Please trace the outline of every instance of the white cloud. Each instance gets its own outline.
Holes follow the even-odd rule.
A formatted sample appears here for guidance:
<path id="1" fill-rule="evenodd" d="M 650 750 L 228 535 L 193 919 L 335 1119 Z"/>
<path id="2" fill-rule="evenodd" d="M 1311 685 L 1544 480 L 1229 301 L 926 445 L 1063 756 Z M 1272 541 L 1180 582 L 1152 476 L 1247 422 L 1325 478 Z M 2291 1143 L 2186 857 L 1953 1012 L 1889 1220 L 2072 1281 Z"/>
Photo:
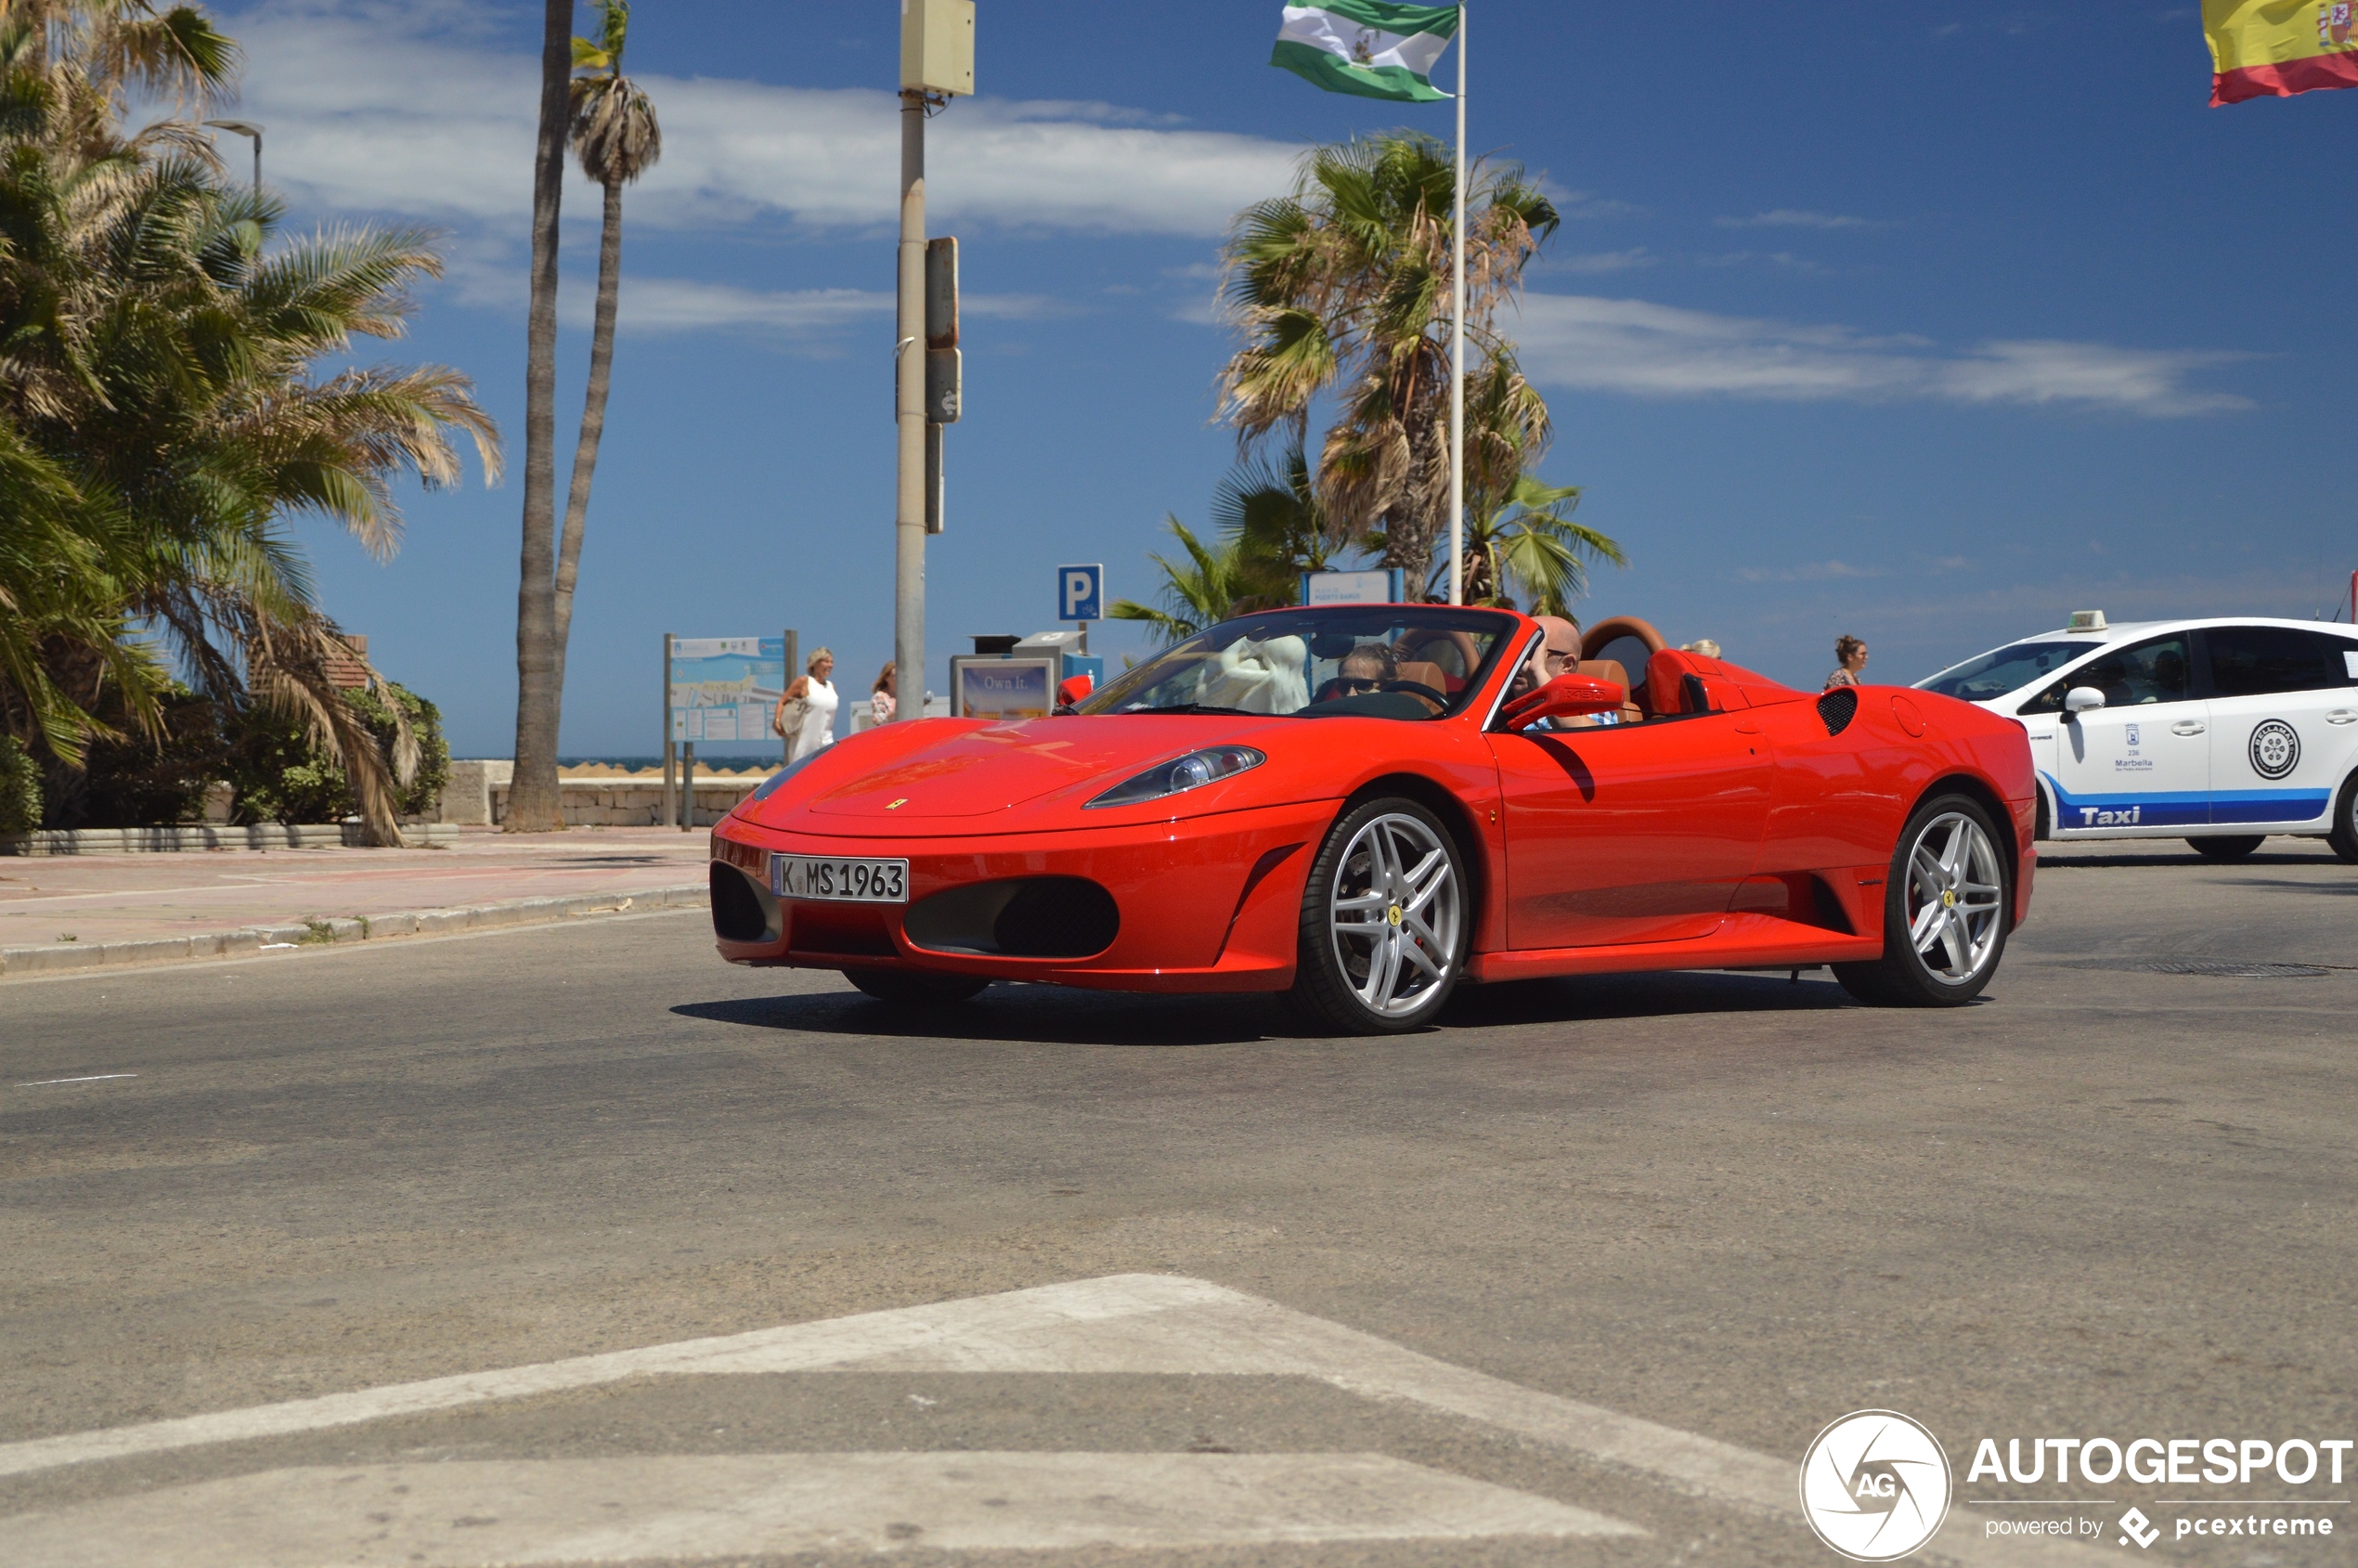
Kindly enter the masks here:
<path id="1" fill-rule="evenodd" d="M 2242 357 L 2232 354 L 2122 348 L 2100 343 L 2044 341 L 1992 342 L 1963 352 L 1944 352 L 1919 337 L 1870 337 L 1840 326 L 1808 326 L 1725 316 L 1639 301 L 1533 292 L 1524 296 L 1517 335 L 1525 373 L 1544 385 L 1655 397 L 1729 396 L 1782 400 L 1932 400 L 1968 404 L 2002 403 L 2104 409 L 2158 419 L 2250 408 L 2243 396 L 2196 390 L 2185 383 L 2193 371 Z"/>
<path id="2" fill-rule="evenodd" d="M 1714 220 L 1717 226 L 1727 227 L 1782 227 L 1831 230 L 1883 227 L 1870 220 L 1855 216 L 1791 209 L 1776 209 L 1743 217 L 1725 216 Z"/>
<path id="3" fill-rule="evenodd" d="M 1548 269 L 1581 274 L 1600 274 L 1653 266 L 1656 259 L 1642 246 L 1620 251 L 1575 254 L 1550 258 L 1546 265 Z"/>
<path id="4" fill-rule="evenodd" d="M 269 0 L 229 19 L 248 55 L 243 111 L 268 126 L 268 175 L 316 204 L 520 227 L 527 210 L 538 87 L 537 59 L 487 47 L 465 11 L 444 5 L 395 7 L 371 0 Z M 1299 149 L 1257 136 L 1179 129 L 1108 104 L 1017 101 L 960 100 L 928 127 L 929 215 L 937 221 L 1111 233 L 1218 235 L 1239 207 L 1289 188 Z M 665 126 L 665 158 L 630 194 L 633 223 L 688 228 L 770 216 L 811 228 L 889 227 L 897 210 L 899 103 L 888 91 L 798 88 L 743 81 L 643 77 Z M 568 204 L 586 216 L 595 202 L 577 199 Z"/>
<path id="5" fill-rule="evenodd" d="M 1796 566 L 1776 568 L 1756 567 L 1741 569 L 1736 575 L 1740 580 L 1752 583 L 1820 581 L 1880 577 L 1886 575 L 1881 568 L 1854 566 L 1839 560 L 1830 560 L 1820 563 L 1807 563 Z"/>

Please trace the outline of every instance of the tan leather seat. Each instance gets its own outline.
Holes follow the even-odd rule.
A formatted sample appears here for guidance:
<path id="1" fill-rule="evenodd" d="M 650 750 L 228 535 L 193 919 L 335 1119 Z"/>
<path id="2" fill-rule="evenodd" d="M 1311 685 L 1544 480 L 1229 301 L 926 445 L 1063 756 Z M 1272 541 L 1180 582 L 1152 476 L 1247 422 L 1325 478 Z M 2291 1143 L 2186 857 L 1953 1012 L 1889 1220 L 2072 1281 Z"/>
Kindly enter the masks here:
<path id="1" fill-rule="evenodd" d="M 1423 661 L 1405 661 L 1397 664 L 1394 680 L 1422 686 L 1446 698 L 1449 691 L 1448 679 L 1441 665 Z M 1437 713 L 1445 704 L 1434 706 Z"/>
<path id="2" fill-rule="evenodd" d="M 1582 660 L 1576 666 L 1577 673 L 1585 677 L 1611 683 L 1621 688 L 1626 696 L 1630 692 L 1630 683 L 1626 668 L 1620 662 L 1613 660 Z M 1623 723 L 1640 722 L 1645 715 L 1636 700 L 1626 700 L 1619 715 Z"/>

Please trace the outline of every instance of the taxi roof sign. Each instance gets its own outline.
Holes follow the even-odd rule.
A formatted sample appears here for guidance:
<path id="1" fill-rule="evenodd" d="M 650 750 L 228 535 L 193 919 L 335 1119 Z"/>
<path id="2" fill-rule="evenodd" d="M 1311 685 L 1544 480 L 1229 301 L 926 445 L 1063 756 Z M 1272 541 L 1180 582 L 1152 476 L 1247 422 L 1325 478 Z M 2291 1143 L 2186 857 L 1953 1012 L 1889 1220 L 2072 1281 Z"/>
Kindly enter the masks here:
<path id="1" fill-rule="evenodd" d="M 2071 612 L 2066 631 L 2074 633 L 2101 632 L 2108 629 L 2105 615 L 2101 609 Z"/>

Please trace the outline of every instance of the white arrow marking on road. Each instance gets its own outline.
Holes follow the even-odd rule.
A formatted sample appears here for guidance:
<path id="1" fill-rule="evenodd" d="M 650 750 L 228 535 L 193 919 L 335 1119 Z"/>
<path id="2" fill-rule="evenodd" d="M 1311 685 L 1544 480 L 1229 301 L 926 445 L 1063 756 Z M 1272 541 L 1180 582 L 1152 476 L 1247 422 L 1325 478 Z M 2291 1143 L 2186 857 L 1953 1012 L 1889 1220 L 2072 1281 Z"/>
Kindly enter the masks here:
<path id="1" fill-rule="evenodd" d="M 921 1452 L 703 1456 L 288 1468 L 7 1520 L 11 1557 L 57 1568 L 316 1568 L 324 1563 L 441 1568 L 839 1551 L 1053 1549 L 1095 1546 L 1139 1549 L 1525 1536 L 1562 1537 L 1643 1535 L 1641 1530 L 1574 1507 L 1375 1454 Z"/>
<path id="2" fill-rule="evenodd" d="M 1122 1275 L 931 1304 L 0 1445 L 0 1476 L 195 1445 L 287 1434 L 652 1376 L 849 1371 L 1289 1375 L 1314 1378 L 1370 1398 L 1405 1400 L 1497 1427 L 1570 1452 L 1639 1471 L 1689 1492 L 1768 1510 L 1800 1523 L 1797 1463 L 1499 1380 L 1211 1282 L 1183 1276 Z M 1940 1553 L 1965 1563 L 2092 1563 L 2092 1549 L 2053 1539 L 1984 1536 L 1981 1516 L 1956 1510 L 1935 1545 Z"/>

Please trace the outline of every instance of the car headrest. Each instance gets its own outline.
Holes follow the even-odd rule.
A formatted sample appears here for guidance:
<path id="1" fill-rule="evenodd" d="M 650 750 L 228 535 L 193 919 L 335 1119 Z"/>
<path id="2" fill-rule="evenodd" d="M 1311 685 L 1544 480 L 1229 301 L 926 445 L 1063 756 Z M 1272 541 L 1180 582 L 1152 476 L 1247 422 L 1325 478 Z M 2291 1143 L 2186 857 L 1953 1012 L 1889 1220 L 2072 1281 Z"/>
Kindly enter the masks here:
<path id="1" fill-rule="evenodd" d="M 1650 716 L 1657 717 L 1715 710 L 1721 706 L 1710 693 L 1705 662 L 1677 649 L 1666 649 L 1653 654 L 1649 661 L 1643 702 Z"/>

